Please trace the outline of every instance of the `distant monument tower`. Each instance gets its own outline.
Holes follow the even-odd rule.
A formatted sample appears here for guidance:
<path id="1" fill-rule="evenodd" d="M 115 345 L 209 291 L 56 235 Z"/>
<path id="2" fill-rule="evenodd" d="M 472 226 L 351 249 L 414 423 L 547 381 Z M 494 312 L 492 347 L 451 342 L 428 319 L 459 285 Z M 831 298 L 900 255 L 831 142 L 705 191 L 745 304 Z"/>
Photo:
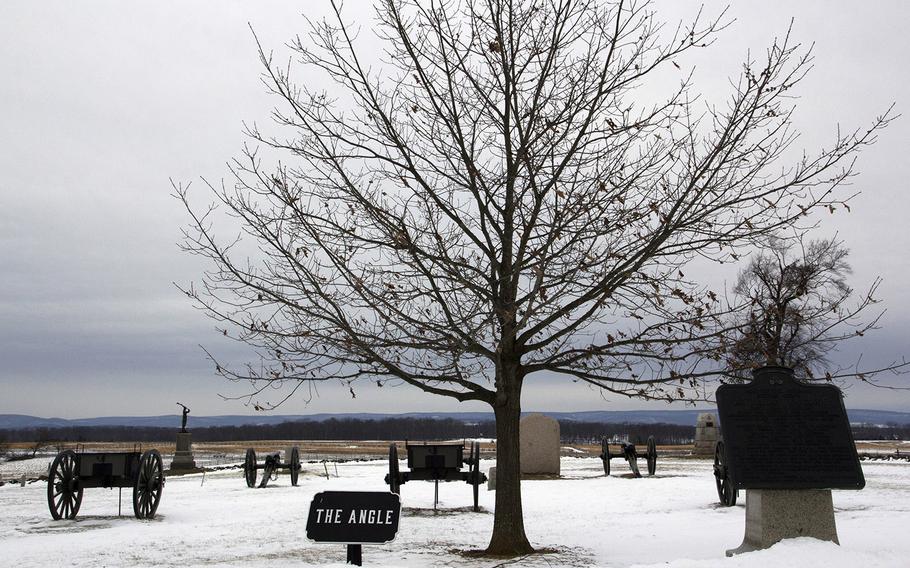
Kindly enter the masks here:
<path id="1" fill-rule="evenodd" d="M 715 445 L 718 440 L 718 433 L 717 420 L 714 414 L 710 413 L 701 413 L 697 416 L 696 429 L 694 443 L 694 454 L 699 455 L 713 455 L 715 450 Z"/>
<path id="2" fill-rule="evenodd" d="M 191 435 L 186 428 L 187 424 L 187 420 L 190 409 L 184 405 L 178 402 L 177 404 L 182 407 L 182 422 L 181 427 L 176 436 L 176 451 L 170 467 L 171 471 L 184 470 L 193 470 L 197 468 L 194 459 L 192 450 Z"/>

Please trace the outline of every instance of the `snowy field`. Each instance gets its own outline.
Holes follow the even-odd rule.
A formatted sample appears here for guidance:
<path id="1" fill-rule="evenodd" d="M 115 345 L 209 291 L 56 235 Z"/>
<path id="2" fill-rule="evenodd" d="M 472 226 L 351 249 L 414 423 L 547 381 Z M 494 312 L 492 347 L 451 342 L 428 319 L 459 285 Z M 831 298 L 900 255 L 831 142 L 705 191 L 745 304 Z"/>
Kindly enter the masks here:
<path id="1" fill-rule="evenodd" d="M 486 567 L 503 565 L 526 566 L 645 566 L 679 568 L 730 567 L 910 567 L 910 539 L 906 538 L 910 509 L 910 462 L 863 462 L 867 485 L 863 491 L 834 491 L 834 503 L 841 546 L 808 539 L 789 540 L 763 551 L 725 559 L 724 550 L 741 544 L 744 527 L 744 494 L 735 508 L 718 507 L 709 461 L 664 459 L 658 463 L 658 476 L 632 480 L 624 463 L 614 459 L 612 477 L 604 478 L 599 459 L 565 457 L 562 461 L 562 480 L 523 481 L 526 532 L 535 546 L 553 551 L 508 562 L 469 558 L 460 552 L 485 547 L 492 529 L 494 493 L 481 489 L 481 513 L 471 512 L 471 487 L 462 483 L 440 484 L 440 512 L 433 512 L 433 483 L 412 481 L 402 487 L 403 512 L 397 540 L 387 545 L 363 547 L 364 566 L 421 566 Z M 384 490 L 385 461 L 339 463 L 339 477 L 325 478 L 320 464 L 307 464 L 298 487 L 291 487 L 287 475 L 281 475 L 265 489 L 248 489 L 238 470 L 168 478 L 156 520 L 142 522 L 131 517 L 130 491 L 123 491 L 123 517 L 117 518 L 117 490 L 86 489 L 78 518 L 73 521 L 52 521 L 46 505 L 46 483 L 0 486 L 0 565 L 20 568 L 55 566 L 345 566 L 345 547 L 310 543 L 305 536 L 306 515 L 313 493 L 326 490 Z M 482 461 L 482 471 L 494 464 Z"/>

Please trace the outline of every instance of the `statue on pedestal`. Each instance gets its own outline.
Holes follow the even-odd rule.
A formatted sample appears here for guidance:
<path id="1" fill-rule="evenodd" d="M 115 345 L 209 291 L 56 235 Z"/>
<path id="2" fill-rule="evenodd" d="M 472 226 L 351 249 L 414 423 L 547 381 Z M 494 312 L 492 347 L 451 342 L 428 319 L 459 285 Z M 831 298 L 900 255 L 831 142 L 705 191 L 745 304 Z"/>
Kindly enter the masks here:
<path id="1" fill-rule="evenodd" d="M 177 402 L 178 406 L 182 407 L 182 419 L 181 428 L 176 435 L 176 449 L 173 460 L 171 464 L 171 471 L 178 470 L 195 470 L 196 466 L 192 450 L 191 434 L 187 431 L 187 420 L 190 409 L 182 403 Z"/>
<path id="2" fill-rule="evenodd" d="M 190 409 L 181 403 L 177 402 L 177 404 L 183 408 L 182 415 L 182 423 L 180 431 L 182 433 L 188 432 L 186 428 L 187 423 L 187 419 Z"/>

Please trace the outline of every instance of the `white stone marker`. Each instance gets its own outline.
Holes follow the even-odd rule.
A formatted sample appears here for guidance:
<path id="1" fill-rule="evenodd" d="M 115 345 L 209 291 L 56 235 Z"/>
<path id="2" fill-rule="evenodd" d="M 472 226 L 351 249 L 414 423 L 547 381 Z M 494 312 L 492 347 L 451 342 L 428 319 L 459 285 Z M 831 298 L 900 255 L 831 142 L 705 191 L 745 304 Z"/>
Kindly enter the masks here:
<path id="1" fill-rule="evenodd" d="M 560 434 L 559 423 L 555 419 L 539 414 L 533 414 L 520 419 L 520 465 L 522 474 L 541 474 L 560 475 Z"/>

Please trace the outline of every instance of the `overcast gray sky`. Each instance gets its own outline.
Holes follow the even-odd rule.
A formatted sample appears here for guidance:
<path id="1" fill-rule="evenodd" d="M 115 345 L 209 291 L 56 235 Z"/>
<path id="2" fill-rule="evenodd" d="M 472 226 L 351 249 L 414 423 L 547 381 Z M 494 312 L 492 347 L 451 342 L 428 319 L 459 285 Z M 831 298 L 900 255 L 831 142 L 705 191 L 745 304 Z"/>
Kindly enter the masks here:
<path id="1" fill-rule="evenodd" d="M 221 179 L 228 173 L 224 163 L 242 148 L 241 120 L 264 122 L 273 103 L 257 79 L 260 70 L 248 23 L 253 25 L 264 44 L 281 52 L 283 42 L 306 29 L 301 10 L 313 17 L 326 12 L 327 1 L 88 2 L 5 0 L 0 13 L 0 412 L 67 417 L 122 414 L 149 415 L 175 412 L 177 399 L 199 414 L 250 413 L 250 408 L 217 396 L 243 391 L 214 376 L 198 345 L 203 344 L 231 359 L 243 359 L 243 348 L 220 341 L 211 322 L 194 309 L 171 283 L 195 280 L 204 266 L 176 249 L 185 215 L 171 195 L 169 180 Z M 805 43 L 815 42 L 816 66 L 801 86 L 797 124 L 803 133 L 800 144 L 810 150 L 831 141 L 838 123 L 847 128 L 865 125 L 895 101 L 899 112 L 910 113 L 910 37 L 905 28 L 910 8 L 899 0 L 870 3 L 805 1 L 732 2 L 728 16 L 737 19 L 714 46 L 682 62 L 696 68 L 697 87 L 711 97 L 725 96 L 728 77 L 736 75 L 748 49 L 761 53 L 795 18 L 794 37 Z M 840 235 L 851 249 L 856 288 L 882 275 L 883 329 L 840 355 L 847 362 L 862 353 L 870 366 L 910 353 L 910 303 L 907 299 L 910 198 L 905 180 L 910 179 L 910 118 L 896 121 L 860 159 L 853 214 L 825 217 L 819 236 Z M 281 407 L 281 413 L 479 410 L 408 389 L 363 388 L 355 400 L 344 389 L 326 386 L 307 406 L 300 397 Z M 543 378 L 528 383 L 522 405 L 529 410 L 570 410 L 663 408 L 667 405 L 601 398 L 592 390 Z M 848 407 L 910 410 L 910 393 L 854 387 L 848 391 Z M 370 47 L 371 1 L 348 0 L 345 11 L 362 24 L 364 43 Z M 657 4 L 662 18 L 673 22 L 696 11 L 700 3 L 665 0 Z M 707 1 L 706 12 L 715 15 L 727 3 Z M 733 279 L 735 273 L 713 272 L 705 280 Z"/>

